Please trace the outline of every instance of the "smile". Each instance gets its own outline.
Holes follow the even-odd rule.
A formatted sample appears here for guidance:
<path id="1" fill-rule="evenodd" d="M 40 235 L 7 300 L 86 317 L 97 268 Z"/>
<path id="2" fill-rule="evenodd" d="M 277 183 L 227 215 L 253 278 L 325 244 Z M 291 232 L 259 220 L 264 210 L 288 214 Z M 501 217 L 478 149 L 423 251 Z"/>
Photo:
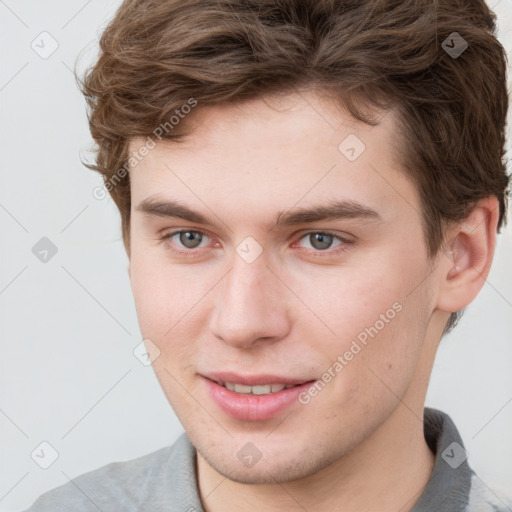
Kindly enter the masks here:
<path id="1" fill-rule="evenodd" d="M 243 421 L 256 422 L 269 420 L 284 412 L 298 402 L 298 396 L 310 386 L 314 381 L 307 381 L 275 375 L 243 376 L 230 373 L 211 374 L 207 377 L 203 376 L 202 381 L 206 387 L 205 391 L 215 405 L 226 414 L 234 419 Z"/>
<path id="2" fill-rule="evenodd" d="M 219 385 L 221 385 L 230 391 L 232 391 L 241 394 L 245 394 L 264 395 L 274 393 L 297 386 L 293 384 L 279 384 L 279 383 L 263 385 L 257 385 L 251 386 L 237 383 L 227 382 L 218 382 Z"/>

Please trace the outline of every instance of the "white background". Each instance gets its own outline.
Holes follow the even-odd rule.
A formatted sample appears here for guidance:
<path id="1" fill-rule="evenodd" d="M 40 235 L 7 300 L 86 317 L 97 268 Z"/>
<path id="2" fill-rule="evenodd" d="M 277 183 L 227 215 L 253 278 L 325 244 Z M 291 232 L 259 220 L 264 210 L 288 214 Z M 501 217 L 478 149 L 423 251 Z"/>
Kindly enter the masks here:
<path id="1" fill-rule="evenodd" d="M 111 199 L 95 200 L 91 191 L 102 182 L 97 175 L 81 165 L 79 155 L 87 156 L 92 143 L 87 124 L 84 100 L 77 88 L 71 71 L 79 51 L 86 47 L 93 59 L 99 34 L 120 2 L 116 1 L 53 0 L 47 2 L 0 0 L 2 63 L 0 70 L 1 144 L 0 230 L 2 239 L 0 277 L 0 511 L 25 509 L 44 491 L 64 483 L 75 476 L 114 461 L 131 459 L 172 443 L 182 431 L 150 367 L 144 367 L 131 352 L 141 341 L 127 273 L 127 259 L 121 242 L 119 217 Z M 499 238 L 494 267 L 480 296 L 468 309 L 456 331 L 443 339 L 434 369 L 426 404 L 448 412 L 460 430 L 470 456 L 470 464 L 490 488 L 512 491 L 512 236 L 510 226 Z M 493 1 L 499 18 L 500 38 L 508 51 L 512 48 L 512 0 Z M 48 441 L 60 454 L 50 469 L 42 470 L 31 458 L 31 452 L 43 441 Z M 49 58 L 43 59 L 32 50 L 31 43 L 42 32 L 47 30 L 60 46 Z M 46 235 L 59 249 L 49 263 L 41 263 L 31 252 L 33 245 Z"/>

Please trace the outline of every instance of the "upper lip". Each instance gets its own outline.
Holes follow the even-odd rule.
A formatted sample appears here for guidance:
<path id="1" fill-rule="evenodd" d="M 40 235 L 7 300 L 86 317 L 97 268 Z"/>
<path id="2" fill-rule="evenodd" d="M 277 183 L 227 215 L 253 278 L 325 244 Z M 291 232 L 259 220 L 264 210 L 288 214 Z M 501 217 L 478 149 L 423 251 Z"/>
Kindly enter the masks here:
<path id="1" fill-rule="evenodd" d="M 212 372 L 214 373 L 203 374 L 203 376 L 218 383 L 226 383 L 226 382 L 246 385 L 250 386 L 263 385 L 276 384 L 295 385 L 309 382 L 313 379 L 300 379 L 289 377 L 268 374 L 250 375 L 241 375 L 231 372 Z"/>

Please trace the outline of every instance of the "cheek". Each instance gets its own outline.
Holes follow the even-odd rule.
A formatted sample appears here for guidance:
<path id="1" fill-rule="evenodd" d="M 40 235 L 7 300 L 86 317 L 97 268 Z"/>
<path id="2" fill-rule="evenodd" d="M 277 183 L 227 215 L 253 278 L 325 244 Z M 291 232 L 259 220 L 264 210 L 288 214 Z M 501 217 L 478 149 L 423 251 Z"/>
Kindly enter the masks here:
<path id="1" fill-rule="evenodd" d="M 288 281 L 302 302 L 292 302 L 296 305 L 297 311 L 301 311 L 303 319 L 311 317 L 311 324 L 316 321 L 317 327 L 326 333 L 324 340 L 334 347 L 343 348 L 343 345 L 359 336 L 364 342 L 365 332 L 370 329 L 374 332 L 375 328 L 380 332 L 388 331 L 390 325 L 398 322 L 405 297 L 406 279 L 395 276 L 391 269 L 367 266 L 359 268 L 338 268 L 320 269 L 322 274 L 305 276 L 301 275 L 291 276 Z"/>
<path id="2" fill-rule="evenodd" d="M 172 304 L 167 304 L 170 298 L 168 285 L 161 279 L 161 274 L 154 269 L 151 265 L 147 265 L 145 261 L 134 258 L 132 263 L 131 280 L 131 286 L 141 330 L 144 337 L 152 339 L 155 337 L 159 337 L 165 332 L 167 323 L 167 329 L 171 327 L 170 321 L 173 320 L 167 316 L 168 305 L 172 307 Z"/>
<path id="3" fill-rule="evenodd" d="M 214 283 L 213 276 L 209 275 L 207 270 L 199 265 L 192 268 L 188 265 L 171 265 L 160 257 L 154 258 L 141 252 L 133 252 L 131 267 L 131 286 L 141 330 L 144 336 L 160 339 L 166 338 L 171 339 L 173 332 L 180 329 L 185 324 L 190 327 L 190 319 L 201 310 L 200 303 L 206 298 L 208 291 Z"/>
<path id="4" fill-rule="evenodd" d="M 172 269 L 163 262 L 156 262 L 141 251 L 132 255 L 131 283 L 140 329 L 144 339 L 149 339 L 159 350 L 158 356 L 152 363 L 153 369 L 171 405 L 180 408 L 181 403 L 188 404 L 187 393 L 183 393 L 184 375 L 196 371 L 191 365 L 195 359 L 197 341 L 202 322 L 197 315 L 200 311 L 197 303 L 205 293 L 200 279 L 190 279 L 190 269 L 187 276 L 176 266 Z"/>
<path id="5" fill-rule="evenodd" d="M 322 369 L 343 377 L 334 379 L 338 382 L 333 388 L 350 400 L 355 396 L 362 396 L 361 390 L 366 390 L 364 394 L 373 402 L 389 392 L 379 378 L 398 392 L 403 391 L 412 378 L 421 350 L 430 312 L 428 287 L 426 282 L 419 286 L 428 270 L 421 262 L 411 262 L 407 265 L 390 264 L 385 268 L 380 265 L 368 265 L 362 270 L 344 273 L 332 274 L 321 289 L 303 281 L 300 291 L 304 300 L 330 330 L 322 338 L 322 342 L 311 347 L 322 360 Z M 318 330 L 305 335 L 310 341 L 318 340 Z"/>

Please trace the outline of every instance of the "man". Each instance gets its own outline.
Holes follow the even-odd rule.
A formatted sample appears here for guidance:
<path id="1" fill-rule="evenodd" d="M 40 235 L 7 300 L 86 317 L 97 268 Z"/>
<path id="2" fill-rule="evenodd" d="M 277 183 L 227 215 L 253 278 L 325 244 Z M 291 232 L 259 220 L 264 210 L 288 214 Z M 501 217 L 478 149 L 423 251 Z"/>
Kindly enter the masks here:
<path id="1" fill-rule="evenodd" d="M 95 166 L 121 213 L 123 238 L 130 261 L 129 272 L 141 330 L 156 376 L 186 432 L 173 445 L 135 460 L 104 466 L 44 495 L 28 510 L 161 510 L 223 512 L 235 510 L 450 511 L 510 510 L 511 504 L 485 485 L 471 470 L 457 429 L 447 414 L 423 406 L 438 343 L 483 286 L 493 258 L 497 232 L 505 220 L 507 177 L 504 161 L 504 127 L 508 104 L 504 52 L 494 34 L 494 17 L 482 1 L 403 1 L 286 0 L 279 1 L 125 0 L 101 37 L 101 55 L 80 86 L 89 103 L 91 132 L 99 147 Z"/>

